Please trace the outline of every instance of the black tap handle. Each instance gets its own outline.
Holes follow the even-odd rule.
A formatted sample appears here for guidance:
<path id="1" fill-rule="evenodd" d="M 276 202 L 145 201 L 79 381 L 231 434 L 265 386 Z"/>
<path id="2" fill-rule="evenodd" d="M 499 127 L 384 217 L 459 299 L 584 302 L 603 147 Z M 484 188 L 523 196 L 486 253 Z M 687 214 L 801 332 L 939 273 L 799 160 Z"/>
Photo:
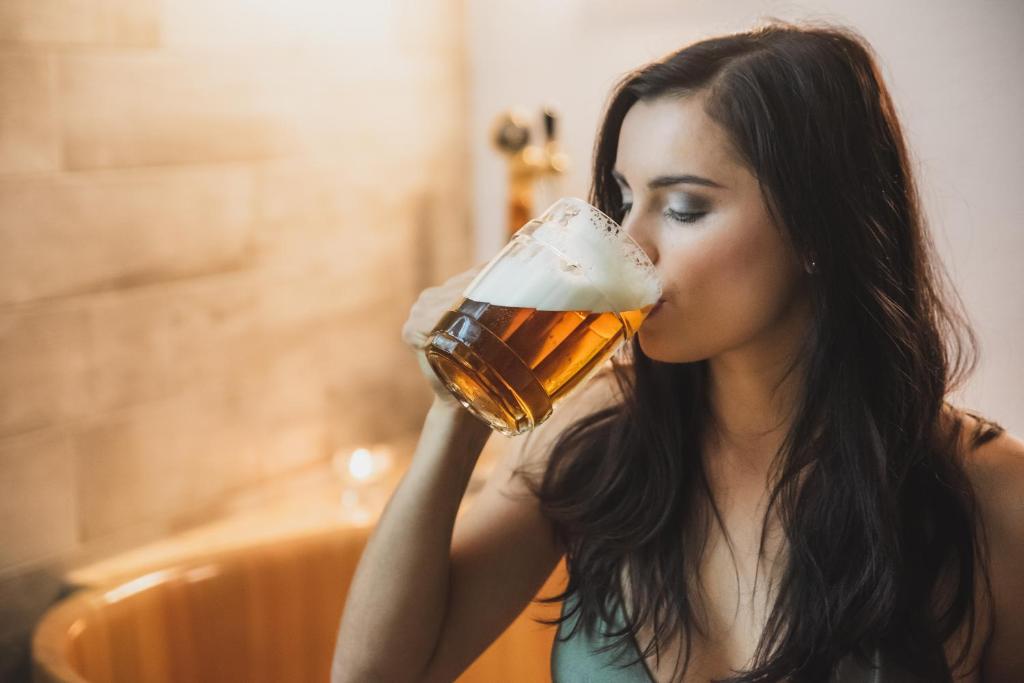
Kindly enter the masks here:
<path id="1" fill-rule="evenodd" d="M 545 136 L 547 141 L 555 141 L 557 130 L 557 115 L 554 110 L 548 107 L 543 108 L 543 113 Z"/>

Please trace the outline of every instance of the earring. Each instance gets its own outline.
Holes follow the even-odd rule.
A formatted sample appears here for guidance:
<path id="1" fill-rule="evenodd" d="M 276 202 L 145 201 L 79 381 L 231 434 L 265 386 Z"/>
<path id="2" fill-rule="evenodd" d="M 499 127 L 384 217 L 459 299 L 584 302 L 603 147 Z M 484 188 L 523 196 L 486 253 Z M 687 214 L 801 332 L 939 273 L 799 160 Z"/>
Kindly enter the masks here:
<path id="1" fill-rule="evenodd" d="M 809 264 L 805 265 L 805 269 L 808 274 L 813 274 L 817 273 L 817 265 L 815 260 L 813 257 L 809 260 Z"/>

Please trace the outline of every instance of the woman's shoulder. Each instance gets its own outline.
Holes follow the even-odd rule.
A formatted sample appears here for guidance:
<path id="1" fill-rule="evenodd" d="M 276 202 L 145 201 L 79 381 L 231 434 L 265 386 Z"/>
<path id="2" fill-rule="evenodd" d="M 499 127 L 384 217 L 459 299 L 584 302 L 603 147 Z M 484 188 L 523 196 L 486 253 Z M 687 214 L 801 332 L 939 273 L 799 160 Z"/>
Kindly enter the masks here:
<path id="1" fill-rule="evenodd" d="M 980 505 L 1001 518 L 1017 515 L 1024 526 L 1024 440 L 1013 434 L 997 423 L 976 413 L 962 409 L 953 409 L 960 422 L 959 438 L 966 472 L 976 492 Z"/>
<path id="2" fill-rule="evenodd" d="M 1024 533 L 1024 441 L 997 423 L 971 411 L 947 405 L 943 415 L 945 428 L 955 428 L 965 471 L 974 489 L 980 510 L 987 525 L 996 527 L 992 531 L 1004 530 Z"/>
<path id="3" fill-rule="evenodd" d="M 983 669 L 990 680 L 1024 680 L 1024 654 L 1019 645 L 1024 639 L 1024 621 L 1019 618 L 1024 605 L 1024 441 L 1000 426 L 975 414 L 961 411 L 964 415 L 962 436 L 965 470 L 973 487 L 987 545 L 987 566 L 991 589 L 991 604 L 994 627 L 984 653 Z"/>
<path id="4" fill-rule="evenodd" d="M 979 513 L 984 523 L 992 563 L 1012 562 L 1014 573 L 1024 579 L 1024 440 L 1001 428 L 988 438 L 975 445 L 969 445 L 964 451 L 965 470 L 974 490 Z M 1024 580 L 1017 598 L 1018 608 L 1024 608 Z"/>

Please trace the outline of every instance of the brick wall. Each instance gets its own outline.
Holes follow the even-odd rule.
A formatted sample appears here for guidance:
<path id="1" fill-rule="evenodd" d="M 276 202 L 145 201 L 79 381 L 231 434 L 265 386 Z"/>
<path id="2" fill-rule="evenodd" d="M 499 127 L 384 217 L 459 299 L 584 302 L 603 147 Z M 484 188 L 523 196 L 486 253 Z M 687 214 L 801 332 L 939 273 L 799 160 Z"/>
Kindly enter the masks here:
<path id="1" fill-rule="evenodd" d="M 223 0 L 0 0 L 0 678 L 27 674 L 26 638 L 33 622 L 55 597 L 62 570 L 215 516 L 229 497 L 330 457 L 334 449 L 398 436 L 417 428 L 428 398 L 414 362 L 397 337 L 409 305 L 421 288 L 467 266 L 470 255 L 461 1 L 435 0 L 354 3 Z"/>

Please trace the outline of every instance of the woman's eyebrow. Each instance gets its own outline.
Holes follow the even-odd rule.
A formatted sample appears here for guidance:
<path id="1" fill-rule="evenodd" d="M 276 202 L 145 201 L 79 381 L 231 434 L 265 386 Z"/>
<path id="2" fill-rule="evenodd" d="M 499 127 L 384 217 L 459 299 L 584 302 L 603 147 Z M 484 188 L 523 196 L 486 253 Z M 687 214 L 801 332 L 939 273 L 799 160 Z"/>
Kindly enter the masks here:
<path id="1" fill-rule="evenodd" d="M 727 189 L 724 186 L 708 178 L 690 174 L 658 176 L 648 182 L 647 187 L 651 190 L 677 184 L 692 184 L 723 189 Z M 613 177 L 628 187 L 624 177 L 616 170 L 612 170 Z"/>

